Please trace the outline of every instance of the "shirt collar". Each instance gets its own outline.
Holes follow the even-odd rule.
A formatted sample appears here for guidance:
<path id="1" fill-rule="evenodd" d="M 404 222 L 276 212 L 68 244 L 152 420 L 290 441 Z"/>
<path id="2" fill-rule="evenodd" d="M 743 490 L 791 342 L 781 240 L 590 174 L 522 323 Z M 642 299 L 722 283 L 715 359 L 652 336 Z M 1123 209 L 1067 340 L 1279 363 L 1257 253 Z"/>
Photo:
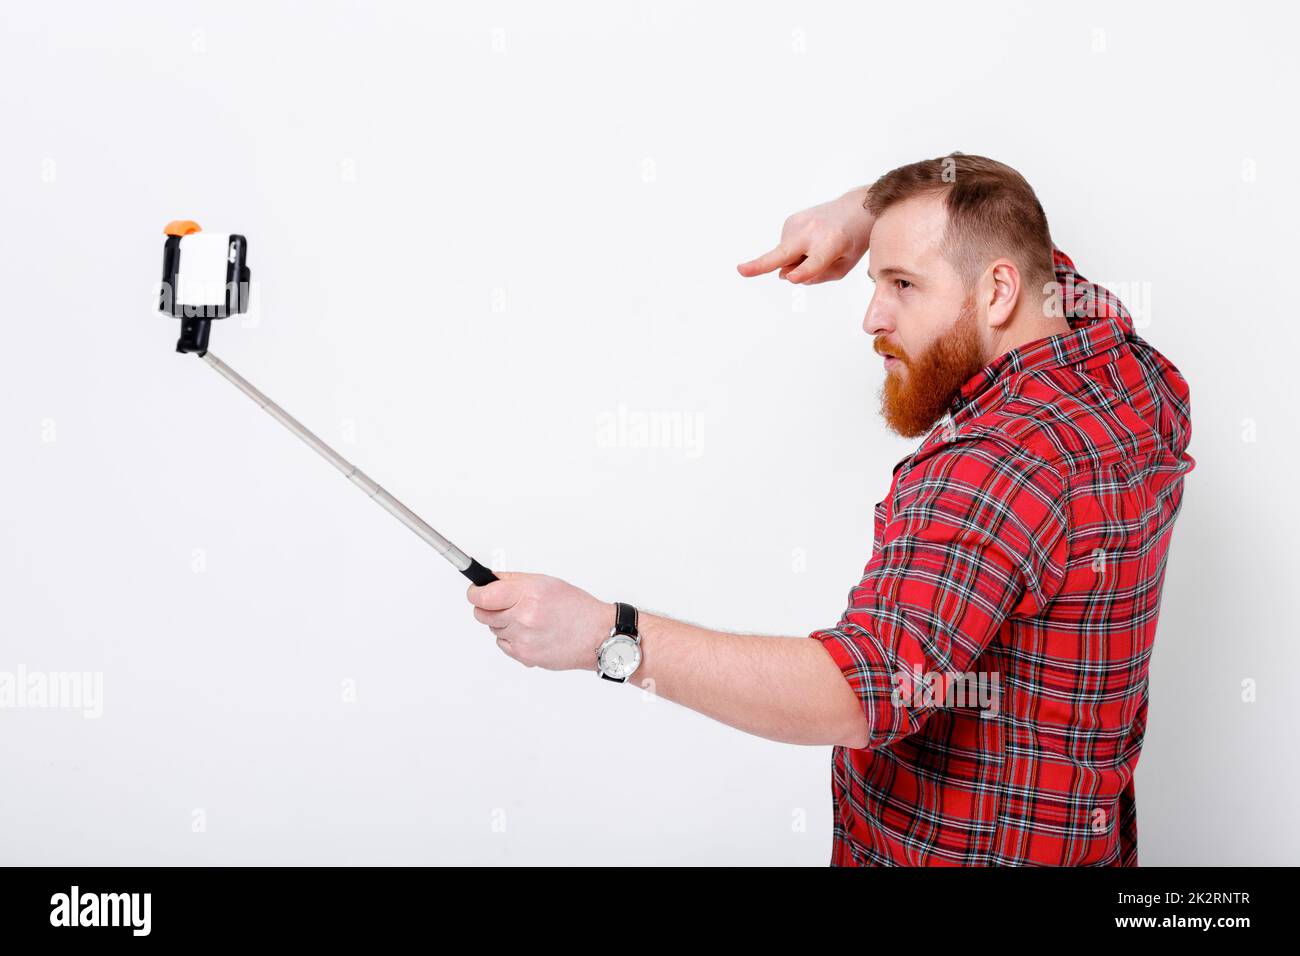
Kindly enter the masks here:
<path id="1" fill-rule="evenodd" d="M 950 403 L 949 416 L 966 418 L 977 414 L 994 400 L 997 393 L 993 386 L 1015 374 L 1026 373 L 1046 368 L 1072 366 L 1114 349 L 1125 341 L 1126 333 L 1118 322 L 1110 318 L 1082 319 L 1070 315 L 1071 331 L 1036 340 L 1002 354 L 969 379 Z"/>

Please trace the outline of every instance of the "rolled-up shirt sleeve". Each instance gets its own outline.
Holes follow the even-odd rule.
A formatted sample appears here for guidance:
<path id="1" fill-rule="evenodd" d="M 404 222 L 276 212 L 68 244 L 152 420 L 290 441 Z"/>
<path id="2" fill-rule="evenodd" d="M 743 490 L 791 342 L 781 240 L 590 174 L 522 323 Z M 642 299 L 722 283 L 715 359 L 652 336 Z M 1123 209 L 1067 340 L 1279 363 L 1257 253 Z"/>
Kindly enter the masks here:
<path id="1" fill-rule="evenodd" d="M 809 636 L 821 641 L 862 703 L 869 725 L 867 750 L 883 746 L 917 731 L 933 707 L 915 704 L 915 694 L 894 692 L 920 675 L 968 674 L 1010 615 L 1035 615 L 1062 587 L 1068 550 L 1066 486 L 1054 467 L 1011 443 L 978 437 L 955 439 L 919 458 L 896 484 L 888 516 L 860 582 L 850 592 L 848 606 L 836 627 L 817 630 Z"/>

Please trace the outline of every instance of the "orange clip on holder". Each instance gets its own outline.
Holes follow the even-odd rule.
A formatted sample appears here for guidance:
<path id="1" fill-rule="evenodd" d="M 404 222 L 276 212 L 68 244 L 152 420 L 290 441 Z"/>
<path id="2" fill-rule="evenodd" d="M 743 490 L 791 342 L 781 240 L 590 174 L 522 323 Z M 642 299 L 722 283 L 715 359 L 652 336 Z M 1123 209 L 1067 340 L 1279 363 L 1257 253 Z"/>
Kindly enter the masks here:
<path id="1" fill-rule="evenodd" d="M 223 256 L 225 260 L 226 276 L 224 300 L 186 303 L 178 301 L 181 246 L 183 238 L 202 232 L 201 227 L 196 221 L 179 219 L 169 222 L 164 229 L 165 241 L 159 311 L 181 321 L 181 335 L 175 350 L 183 353 L 192 352 L 201 355 L 206 353 L 212 321 L 247 311 L 251 276 L 247 263 L 247 240 L 243 235 L 231 234 L 225 237 Z"/>
<path id="2" fill-rule="evenodd" d="M 180 237 L 200 232 L 202 227 L 196 222 L 191 220 L 173 220 L 166 225 L 164 229 L 164 235 Z"/>

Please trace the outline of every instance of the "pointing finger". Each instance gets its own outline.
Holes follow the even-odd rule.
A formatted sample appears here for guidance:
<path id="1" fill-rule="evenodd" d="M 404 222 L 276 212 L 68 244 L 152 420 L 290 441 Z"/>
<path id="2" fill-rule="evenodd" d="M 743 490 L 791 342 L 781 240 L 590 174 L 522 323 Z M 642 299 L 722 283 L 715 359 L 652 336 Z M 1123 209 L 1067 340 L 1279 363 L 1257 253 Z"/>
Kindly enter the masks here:
<path id="1" fill-rule="evenodd" d="M 796 262 L 802 254 L 795 244 L 783 241 L 770 251 L 757 258 L 745 263 L 740 264 L 737 268 L 741 275 L 747 277 L 752 277 L 768 273 L 779 267 Z"/>

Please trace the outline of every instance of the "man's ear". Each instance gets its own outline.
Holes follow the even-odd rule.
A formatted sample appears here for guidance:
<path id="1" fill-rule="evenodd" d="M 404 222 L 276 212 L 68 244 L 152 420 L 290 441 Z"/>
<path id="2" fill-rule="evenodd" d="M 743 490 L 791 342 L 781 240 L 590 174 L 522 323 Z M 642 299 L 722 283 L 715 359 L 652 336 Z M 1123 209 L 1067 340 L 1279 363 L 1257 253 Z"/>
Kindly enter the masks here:
<path id="1" fill-rule="evenodd" d="M 1015 264 L 1007 259 L 997 259 L 991 266 L 987 286 L 988 326 L 994 330 L 1000 330 L 1011 318 L 1015 311 L 1021 291 L 1021 277 Z"/>

